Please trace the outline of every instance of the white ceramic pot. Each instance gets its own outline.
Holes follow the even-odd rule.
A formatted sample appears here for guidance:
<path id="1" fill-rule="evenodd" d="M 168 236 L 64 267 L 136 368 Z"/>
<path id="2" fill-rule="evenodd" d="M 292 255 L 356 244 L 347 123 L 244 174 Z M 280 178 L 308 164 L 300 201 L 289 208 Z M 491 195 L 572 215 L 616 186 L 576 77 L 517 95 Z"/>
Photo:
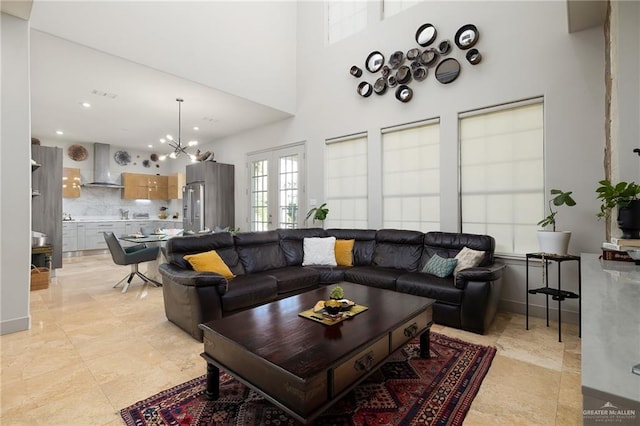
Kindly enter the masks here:
<path id="1" fill-rule="evenodd" d="M 565 231 L 552 231 L 538 230 L 537 234 L 540 252 L 563 255 L 567 255 L 571 234 L 571 232 Z"/>

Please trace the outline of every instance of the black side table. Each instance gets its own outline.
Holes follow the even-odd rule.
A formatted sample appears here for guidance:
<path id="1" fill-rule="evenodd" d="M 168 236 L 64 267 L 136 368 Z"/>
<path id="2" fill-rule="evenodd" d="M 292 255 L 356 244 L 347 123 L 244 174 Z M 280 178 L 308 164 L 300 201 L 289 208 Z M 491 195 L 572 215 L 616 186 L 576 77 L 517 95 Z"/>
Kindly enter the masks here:
<path id="1" fill-rule="evenodd" d="M 567 299 L 578 299 L 579 307 L 579 337 L 581 337 L 581 301 L 580 297 L 581 289 L 581 260 L 580 256 L 572 255 L 562 255 L 547 253 L 526 253 L 526 329 L 529 330 L 529 294 L 535 294 L 540 293 L 546 295 L 546 325 L 549 326 L 549 296 L 552 296 L 552 300 L 558 301 L 558 341 L 561 342 L 561 302 Z M 561 289 L 561 264 L 565 261 L 578 261 L 578 293 L 567 291 Z M 540 259 L 543 261 L 545 270 L 545 287 L 533 289 L 529 289 L 529 258 Z M 548 268 L 550 260 L 558 263 L 558 271 L 557 288 L 549 288 L 549 279 Z"/>

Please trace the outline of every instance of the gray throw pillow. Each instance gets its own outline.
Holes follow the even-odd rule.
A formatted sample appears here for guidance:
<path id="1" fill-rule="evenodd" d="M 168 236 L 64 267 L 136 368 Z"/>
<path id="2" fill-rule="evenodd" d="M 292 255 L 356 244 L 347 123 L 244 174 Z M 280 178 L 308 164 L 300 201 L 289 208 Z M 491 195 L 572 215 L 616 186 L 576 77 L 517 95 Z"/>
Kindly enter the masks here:
<path id="1" fill-rule="evenodd" d="M 443 258 L 434 253 L 421 272 L 432 274 L 441 278 L 446 278 L 452 274 L 458 262 L 457 258 Z"/>

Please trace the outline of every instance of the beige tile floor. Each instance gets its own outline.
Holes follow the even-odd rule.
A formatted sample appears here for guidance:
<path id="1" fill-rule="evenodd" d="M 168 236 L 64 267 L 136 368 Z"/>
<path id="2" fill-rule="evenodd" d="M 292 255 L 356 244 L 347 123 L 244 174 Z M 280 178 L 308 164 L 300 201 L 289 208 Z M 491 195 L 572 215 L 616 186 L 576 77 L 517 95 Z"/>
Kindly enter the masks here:
<path id="1" fill-rule="evenodd" d="M 0 425 L 121 425 L 119 410 L 160 391 L 204 374 L 206 363 L 199 357 L 203 346 L 165 319 L 161 289 L 142 285 L 136 278 L 126 295 L 111 287 L 129 270 L 113 264 L 108 254 L 66 259 L 49 289 L 31 292 L 32 329 L 0 337 L 1 372 L 0 377 Z M 473 342 L 497 347 L 497 354 L 465 421 L 465 425 L 566 425 L 581 424 L 580 362 L 580 341 L 577 337 L 577 327 L 563 324 L 563 343 L 557 342 L 555 323 L 548 329 L 543 320 L 535 319 L 530 322 L 530 331 L 524 331 L 524 316 L 512 314 L 499 314 L 489 333 L 483 336 L 435 325 L 433 331 Z"/>

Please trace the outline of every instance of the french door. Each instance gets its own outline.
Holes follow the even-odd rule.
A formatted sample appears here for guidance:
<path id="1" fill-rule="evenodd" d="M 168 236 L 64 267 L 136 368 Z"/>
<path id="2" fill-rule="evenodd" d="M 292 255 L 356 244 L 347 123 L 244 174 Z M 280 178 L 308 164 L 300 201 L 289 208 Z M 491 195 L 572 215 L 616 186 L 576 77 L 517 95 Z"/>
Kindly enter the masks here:
<path id="1" fill-rule="evenodd" d="M 249 199 L 249 222 L 251 231 L 264 231 L 280 228 L 297 229 L 304 219 L 300 217 L 301 201 L 305 199 L 304 192 L 305 147 L 302 143 L 294 146 L 249 154 L 247 161 L 249 187 L 248 191 Z"/>

